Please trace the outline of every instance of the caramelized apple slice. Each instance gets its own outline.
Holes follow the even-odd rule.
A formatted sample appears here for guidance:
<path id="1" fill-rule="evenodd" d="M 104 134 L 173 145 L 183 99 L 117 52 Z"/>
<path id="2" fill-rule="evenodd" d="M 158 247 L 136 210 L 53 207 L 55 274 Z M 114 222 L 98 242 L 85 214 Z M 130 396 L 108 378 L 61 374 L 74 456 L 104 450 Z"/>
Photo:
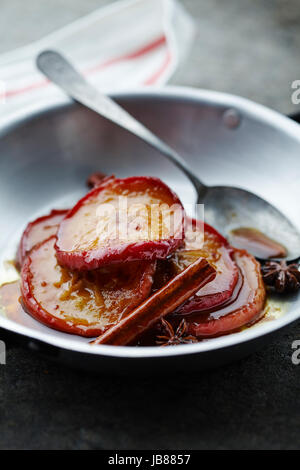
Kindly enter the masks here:
<path id="1" fill-rule="evenodd" d="M 41 322 L 55 329 L 88 337 L 100 335 L 107 329 L 123 318 L 145 299 L 150 294 L 155 263 L 147 261 L 137 261 L 121 265 L 114 265 L 91 272 L 74 272 L 60 266 L 57 262 L 54 246 L 55 236 L 34 247 L 26 258 L 21 273 L 21 289 L 23 306 L 28 313 Z"/>
<path id="2" fill-rule="evenodd" d="M 35 245 L 47 239 L 51 236 L 56 234 L 59 224 L 69 210 L 52 210 L 50 214 L 39 218 L 34 221 L 29 223 L 23 233 L 19 246 L 17 256 L 17 261 L 21 267 L 26 256 Z"/>
<path id="3" fill-rule="evenodd" d="M 199 257 L 203 257 L 215 268 L 217 273 L 214 281 L 208 284 L 179 308 L 180 314 L 185 314 L 197 311 L 197 312 L 220 305 L 230 298 L 238 279 L 238 270 L 235 263 L 232 258 L 232 250 L 225 238 L 208 225 L 204 224 L 204 231 L 197 227 L 195 220 L 190 220 L 186 230 L 185 246 L 183 250 L 179 250 L 175 252 L 170 261 L 176 274 L 180 272 Z"/>
<path id="4" fill-rule="evenodd" d="M 126 317 L 94 341 L 93 344 L 127 345 L 131 343 L 147 330 L 153 326 L 158 320 L 174 310 L 194 293 L 213 280 L 215 276 L 215 270 L 208 263 L 205 259 L 197 259 L 194 263 L 189 266 L 182 272 L 169 281 L 165 286 L 153 294 Z"/>
<path id="5" fill-rule="evenodd" d="M 237 330 L 245 326 L 256 322 L 263 314 L 266 294 L 260 270 L 260 264 L 256 261 L 254 257 L 243 250 L 235 250 L 234 254 L 234 258 L 240 271 L 240 278 L 235 290 L 233 297 L 224 304 L 218 308 L 211 309 L 197 314 L 188 315 L 184 317 L 188 323 L 188 333 L 202 338 L 223 335 Z"/>
<path id="6" fill-rule="evenodd" d="M 156 178 L 144 177 L 132 177 L 124 179 L 110 179 L 91 191 L 74 206 L 61 223 L 57 235 L 56 249 L 59 263 L 72 269 L 89 270 L 97 268 L 110 263 L 145 259 L 150 260 L 166 257 L 181 245 L 183 241 L 183 208 L 179 199 L 163 182 Z"/>

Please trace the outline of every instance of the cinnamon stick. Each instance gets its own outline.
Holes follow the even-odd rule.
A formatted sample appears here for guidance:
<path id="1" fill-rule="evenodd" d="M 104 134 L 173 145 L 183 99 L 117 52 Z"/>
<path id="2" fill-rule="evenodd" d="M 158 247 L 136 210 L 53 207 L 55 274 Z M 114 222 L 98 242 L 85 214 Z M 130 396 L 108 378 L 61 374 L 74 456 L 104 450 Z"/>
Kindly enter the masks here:
<path id="1" fill-rule="evenodd" d="M 184 270 L 172 279 L 169 282 L 136 308 L 127 316 L 91 343 L 92 344 L 126 345 L 130 343 L 161 318 L 174 310 L 200 289 L 215 278 L 216 272 L 214 268 L 203 258 L 199 258 Z"/>

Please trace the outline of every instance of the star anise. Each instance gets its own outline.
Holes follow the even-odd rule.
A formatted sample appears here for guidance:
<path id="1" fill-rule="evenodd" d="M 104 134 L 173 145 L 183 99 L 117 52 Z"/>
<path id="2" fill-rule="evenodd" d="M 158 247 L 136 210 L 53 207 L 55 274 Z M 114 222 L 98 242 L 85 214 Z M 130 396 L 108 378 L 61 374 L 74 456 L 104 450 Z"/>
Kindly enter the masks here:
<path id="1" fill-rule="evenodd" d="M 103 173 L 99 172 L 95 172 L 89 176 L 86 182 L 87 186 L 90 188 L 94 188 L 100 184 L 101 184 L 104 178 L 106 178 L 107 175 Z"/>
<path id="2" fill-rule="evenodd" d="M 187 344 L 197 342 L 197 338 L 195 336 L 187 334 L 187 324 L 185 319 L 183 319 L 175 330 L 174 330 L 173 326 L 169 322 L 162 318 L 161 323 L 163 327 L 165 335 L 157 336 L 156 344 L 162 346 L 167 346 L 183 344 Z"/>
<path id="3" fill-rule="evenodd" d="M 300 276 L 299 265 L 295 263 L 288 264 L 284 259 L 280 261 L 267 261 L 261 268 L 263 279 L 266 285 L 270 286 L 274 288 L 276 292 L 281 293 L 294 292 L 300 289 Z"/>

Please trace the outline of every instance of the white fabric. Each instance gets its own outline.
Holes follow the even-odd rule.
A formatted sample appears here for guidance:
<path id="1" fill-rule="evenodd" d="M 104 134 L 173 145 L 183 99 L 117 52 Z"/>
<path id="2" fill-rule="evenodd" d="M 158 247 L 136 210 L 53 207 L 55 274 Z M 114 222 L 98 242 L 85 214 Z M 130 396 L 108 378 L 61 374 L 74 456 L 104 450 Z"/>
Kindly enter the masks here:
<path id="1" fill-rule="evenodd" d="M 194 29 L 191 18 L 176 0 L 122 0 L 92 13 L 32 44 L 0 56 L 0 119 L 18 110 L 24 105 L 41 100 L 45 97 L 59 96 L 61 92 L 46 80 L 36 67 L 35 60 L 38 53 L 46 49 L 55 49 L 64 54 L 81 70 L 94 85 L 104 91 L 111 91 L 132 88 L 139 85 L 162 85 L 168 80 L 186 53 L 192 41 Z"/>

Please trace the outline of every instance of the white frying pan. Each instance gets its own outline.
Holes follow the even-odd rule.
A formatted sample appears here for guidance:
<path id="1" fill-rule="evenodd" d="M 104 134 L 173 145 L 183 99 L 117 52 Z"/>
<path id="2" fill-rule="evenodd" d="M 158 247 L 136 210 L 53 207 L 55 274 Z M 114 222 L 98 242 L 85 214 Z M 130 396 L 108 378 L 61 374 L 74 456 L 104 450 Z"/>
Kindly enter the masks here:
<path id="1" fill-rule="evenodd" d="M 133 175 L 150 175 L 160 177 L 176 191 L 185 204 L 194 202 L 195 194 L 192 185 L 178 169 L 141 141 L 90 111 L 66 100 L 23 110 L 0 127 L 0 210 L 1 218 L 0 243 L 0 263 L 13 258 L 21 234 L 28 221 L 55 208 L 68 208 L 86 191 L 85 179 L 92 172 L 114 173 L 121 177 Z M 113 96 L 121 105 L 182 154 L 198 175 L 211 185 L 226 185 L 241 186 L 261 196 L 276 206 L 300 229 L 300 127 L 292 120 L 255 103 L 230 95 L 194 89 L 170 87 L 163 89 L 145 89 Z M 197 369 L 213 367 L 248 354 L 269 339 L 276 331 L 300 317 L 300 296 L 294 295 L 282 302 L 280 315 L 240 332 L 194 344 L 166 348 L 152 347 L 143 348 L 131 347 L 90 346 L 87 339 L 58 332 L 37 322 L 25 314 L 14 321 L 0 315 L 0 339 L 13 335 L 31 348 L 51 356 L 62 362 L 86 369 L 115 371 L 122 373 L 132 370 L 147 371 L 162 371 L 176 369 Z M 228 118 L 229 109 L 237 111 L 240 119 L 239 125 L 232 127 Z M 10 274 L 6 264 L 0 271 L 2 282 Z"/>

